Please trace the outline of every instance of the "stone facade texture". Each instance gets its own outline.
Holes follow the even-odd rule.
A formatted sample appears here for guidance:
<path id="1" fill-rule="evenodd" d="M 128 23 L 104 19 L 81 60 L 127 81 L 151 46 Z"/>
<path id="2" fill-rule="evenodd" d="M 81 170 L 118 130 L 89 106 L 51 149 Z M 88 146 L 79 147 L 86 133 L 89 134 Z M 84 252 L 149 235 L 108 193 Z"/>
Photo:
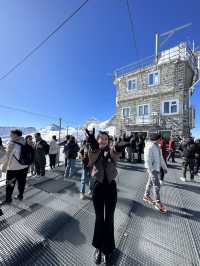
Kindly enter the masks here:
<path id="1" fill-rule="evenodd" d="M 147 132 L 153 128 L 169 131 L 174 135 L 188 135 L 193 123 L 191 114 L 191 110 L 189 107 L 189 92 L 192 85 L 193 84 L 194 72 L 190 65 L 187 61 L 176 60 L 176 61 L 160 64 L 155 64 L 135 72 L 116 78 L 114 82 L 116 89 L 116 113 L 115 118 L 112 122 L 117 128 L 118 134 L 125 132 Z M 162 102 L 166 100 L 179 100 L 178 110 L 178 114 L 163 115 L 162 108 Z M 150 109 L 149 112 L 149 117 L 147 121 L 138 121 L 138 105 L 148 104 Z M 155 71 L 159 71 L 160 81 L 158 85 L 152 86 L 148 86 L 148 74 Z M 134 79 L 135 77 L 137 81 L 137 88 L 128 92 L 128 79 Z M 123 118 L 122 112 L 125 107 L 130 107 L 130 113 L 129 118 Z"/>

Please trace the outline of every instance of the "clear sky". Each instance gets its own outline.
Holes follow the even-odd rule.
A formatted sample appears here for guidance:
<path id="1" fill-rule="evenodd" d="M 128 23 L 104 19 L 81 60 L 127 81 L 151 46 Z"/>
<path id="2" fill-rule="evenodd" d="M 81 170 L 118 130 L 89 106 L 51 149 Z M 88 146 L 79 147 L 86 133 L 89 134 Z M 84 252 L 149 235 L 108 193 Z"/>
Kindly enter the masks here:
<path id="1" fill-rule="evenodd" d="M 110 118 L 115 113 L 115 90 L 111 74 L 116 68 L 130 63 L 138 59 L 132 39 L 126 4 L 126 0 L 90 0 L 88 4 L 60 31 L 21 67 L 0 83 L 1 93 L 0 104 L 8 105 L 57 117 L 62 117 L 72 125 L 81 125 L 87 118 L 94 117 L 102 120 Z M 44 38 L 67 16 L 81 4 L 82 0 L 57 0 L 53 1 L 47 0 L 2 0 L 0 4 L 0 31 L 1 35 L 0 50 L 0 77 L 16 63 Z M 191 42 L 194 38 L 196 45 L 200 45 L 199 20 L 200 0 L 185 1 L 179 0 L 162 1 L 158 0 L 131 0 L 131 4 L 134 15 L 135 29 L 140 58 L 154 54 L 154 40 L 156 32 L 164 32 L 170 29 L 189 22 L 193 23 L 192 27 L 176 33 L 166 44 L 164 49 L 183 41 Z M 56 121 L 55 119 L 48 119 L 6 110 L 0 109 L 0 125 L 43 126 Z M 200 99 L 199 94 L 195 99 L 195 105 Z"/>

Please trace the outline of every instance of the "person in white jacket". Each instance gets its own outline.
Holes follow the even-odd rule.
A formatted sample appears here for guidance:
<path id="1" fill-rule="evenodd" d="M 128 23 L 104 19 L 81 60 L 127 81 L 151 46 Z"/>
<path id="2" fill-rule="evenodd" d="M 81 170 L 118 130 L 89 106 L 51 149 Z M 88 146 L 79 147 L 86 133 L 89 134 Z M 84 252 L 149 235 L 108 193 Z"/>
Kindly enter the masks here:
<path id="1" fill-rule="evenodd" d="M 162 213 L 166 213 L 167 211 L 166 207 L 161 203 L 160 198 L 160 182 L 159 177 L 161 166 L 164 171 L 164 173 L 167 173 L 167 167 L 162 155 L 162 153 L 159 144 L 161 139 L 161 135 L 160 134 L 152 133 L 150 137 L 150 141 L 147 142 L 145 146 L 144 155 L 145 167 L 147 172 L 148 178 L 148 180 L 143 200 L 149 203 L 154 205 L 156 209 L 157 209 Z M 152 187 L 154 192 L 155 202 L 150 196 Z"/>
<path id="2" fill-rule="evenodd" d="M 51 137 L 53 138 L 52 139 L 50 143 L 49 155 L 50 163 L 50 167 L 51 169 L 55 168 L 56 164 L 56 159 L 59 153 L 59 145 L 57 144 L 57 140 L 55 135 Z"/>
<path id="3" fill-rule="evenodd" d="M 17 197 L 18 200 L 23 200 L 23 196 L 26 182 L 26 179 L 28 171 L 28 165 L 24 165 L 20 164 L 18 160 L 19 160 L 21 152 L 21 145 L 25 145 L 25 141 L 20 130 L 16 129 L 11 131 L 11 136 L 10 134 L 11 139 L 8 145 L 5 156 L 3 156 L 0 160 L 0 164 L 3 164 L 2 171 L 6 173 L 6 199 L 3 203 L 8 204 L 12 202 L 12 194 L 15 186 L 16 180 L 18 183 L 18 187 L 19 193 Z"/>

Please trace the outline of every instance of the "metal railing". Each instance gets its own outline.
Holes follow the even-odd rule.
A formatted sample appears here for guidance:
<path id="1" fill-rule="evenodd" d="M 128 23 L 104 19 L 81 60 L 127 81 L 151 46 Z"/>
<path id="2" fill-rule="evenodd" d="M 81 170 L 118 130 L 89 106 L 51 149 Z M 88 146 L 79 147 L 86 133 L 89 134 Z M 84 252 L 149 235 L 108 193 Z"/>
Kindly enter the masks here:
<path id="1" fill-rule="evenodd" d="M 155 55 L 150 56 L 143 59 L 135 62 L 133 63 L 117 69 L 114 72 L 114 79 L 127 75 L 134 72 L 141 71 L 146 68 L 155 65 L 159 65 L 177 60 L 184 61 L 188 61 L 193 70 L 197 69 L 197 63 L 198 65 L 197 59 L 190 48 L 188 47 L 186 43 L 182 43 L 174 47 L 167 50 L 161 51 L 160 55 L 159 56 L 158 62 L 156 63 L 155 59 Z"/>

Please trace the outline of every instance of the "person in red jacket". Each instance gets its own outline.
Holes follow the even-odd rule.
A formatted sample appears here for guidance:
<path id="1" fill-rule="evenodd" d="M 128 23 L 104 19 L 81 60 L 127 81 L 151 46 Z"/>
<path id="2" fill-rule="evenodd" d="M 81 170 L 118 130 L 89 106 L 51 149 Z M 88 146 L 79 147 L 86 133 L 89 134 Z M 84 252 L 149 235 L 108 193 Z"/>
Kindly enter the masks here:
<path id="1" fill-rule="evenodd" d="M 169 143 L 169 155 L 167 160 L 168 162 L 171 158 L 172 159 L 172 163 L 173 163 L 177 162 L 175 160 L 175 142 L 174 138 L 171 137 Z"/>

